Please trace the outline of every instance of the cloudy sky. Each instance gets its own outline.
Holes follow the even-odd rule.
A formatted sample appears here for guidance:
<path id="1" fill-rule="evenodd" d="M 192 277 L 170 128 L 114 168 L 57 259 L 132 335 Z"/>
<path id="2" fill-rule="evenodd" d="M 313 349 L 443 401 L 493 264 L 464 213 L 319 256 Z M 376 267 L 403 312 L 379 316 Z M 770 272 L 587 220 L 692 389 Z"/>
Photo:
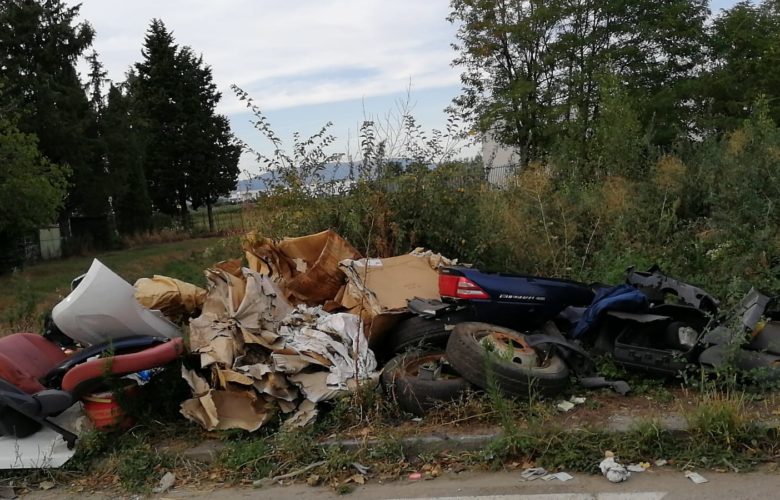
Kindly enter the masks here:
<path id="1" fill-rule="evenodd" d="M 140 60 L 143 38 L 152 18 L 161 18 L 181 45 L 190 45 L 213 69 L 215 80 L 224 94 L 220 111 L 229 115 L 235 133 L 247 142 L 263 149 L 262 139 L 248 124 L 249 116 L 228 87 L 234 83 L 245 89 L 268 115 L 275 130 L 284 138 L 290 138 L 294 130 L 311 135 L 329 120 L 335 123 L 331 131 L 340 138 L 339 147 L 343 148 L 349 136 L 354 137 L 364 115 L 379 117 L 386 115 L 410 89 L 414 113 L 427 128 L 440 127 L 445 117 L 443 110 L 458 92 L 458 71 L 450 67 L 455 29 L 445 18 L 449 12 L 447 0 L 302 0 L 290 1 L 268 0 L 82 0 L 81 16 L 92 24 L 96 31 L 95 47 L 112 80 L 120 81 L 131 64 Z M 251 167 L 245 158 L 242 166 Z"/>
<path id="2" fill-rule="evenodd" d="M 282 138 L 289 139 L 295 130 L 307 135 L 314 133 L 328 121 L 334 122 L 332 132 L 340 138 L 337 147 L 343 150 L 365 116 L 379 118 L 385 116 L 410 92 L 413 114 L 427 128 L 441 128 L 446 118 L 443 110 L 458 93 L 458 71 L 450 66 L 455 29 L 446 19 L 450 0 L 80 0 L 82 18 L 89 21 L 97 32 L 95 47 L 112 80 L 121 81 L 130 65 L 140 60 L 144 35 L 152 18 L 162 19 L 181 45 L 190 45 L 213 69 L 215 80 L 223 93 L 221 111 L 229 116 L 234 132 L 244 141 L 262 150 L 267 149 L 258 133 L 249 126 L 249 116 L 228 87 L 234 83 L 246 90 L 267 114 L 274 128 Z M 716 0 L 710 3 L 713 10 L 733 4 L 734 0 Z M 258 170 L 246 157 L 241 166 L 252 171 Z"/>

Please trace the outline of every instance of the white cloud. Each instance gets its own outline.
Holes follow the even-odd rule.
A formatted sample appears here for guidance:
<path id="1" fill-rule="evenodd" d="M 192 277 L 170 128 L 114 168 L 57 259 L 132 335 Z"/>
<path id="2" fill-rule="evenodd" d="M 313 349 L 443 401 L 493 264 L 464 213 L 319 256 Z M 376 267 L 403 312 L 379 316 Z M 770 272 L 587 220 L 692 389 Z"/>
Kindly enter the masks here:
<path id="1" fill-rule="evenodd" d="M 95 47 L 113 80 L 122 80 L 128 67 L 140 59 L 144 35 L 153 17 L 161 18 L 173 32 L 179 44 L 192 46 L 213 67 L 215 80 L 224 94 L 222 112 L 231 113 L 243 108 L 228 88 L 234 82 L 247 90 L 261 107 L 268 110 L 381 95 L 402 91 L 411 83 L 415 89 L 435 88 L 458 84 L 458 71 L 449 66 L 453 53 L 449 46 L 456 30 L 444 19 L 448 13 L 448 0 L 219 0 L 136 0 L 131 2 L 115 0 L 82 0 L 81 16 L 92 23 L 97 32 Z"/>

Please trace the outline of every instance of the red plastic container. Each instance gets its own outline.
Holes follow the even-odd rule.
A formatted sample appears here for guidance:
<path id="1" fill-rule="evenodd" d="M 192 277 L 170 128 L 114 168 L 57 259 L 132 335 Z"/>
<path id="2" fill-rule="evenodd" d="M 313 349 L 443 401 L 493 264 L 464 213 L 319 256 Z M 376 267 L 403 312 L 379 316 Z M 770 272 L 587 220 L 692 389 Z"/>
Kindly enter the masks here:
<path id="1" fill-rule="evenodd" d="M 89 394 L 82 397 L 85 412 L 94 425 L 96 429 L 105 432 L 116 430 L 124 430 L 128 429 L 134 425 L 134 421 L 121 406 L 117 400 L 117 395 L 113 392 L 108 391 L 97 393 Z M 123 394 L 121 398 L 132 398 L 138 395 L 138 386 L 134 384 L 129 384 L 121 389 Z"/>

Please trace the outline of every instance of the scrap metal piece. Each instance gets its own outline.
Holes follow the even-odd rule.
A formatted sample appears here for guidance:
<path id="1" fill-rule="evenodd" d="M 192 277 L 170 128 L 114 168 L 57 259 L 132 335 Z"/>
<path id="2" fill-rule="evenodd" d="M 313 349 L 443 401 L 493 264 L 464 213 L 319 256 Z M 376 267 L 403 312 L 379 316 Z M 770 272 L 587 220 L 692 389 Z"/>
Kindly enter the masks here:
<path id="1" fill-rule="evenodd" d="M 655 292 L 656 298 L 662 300 L 664 294 L 673 294 L 685 303 L 695 307 L 712 313 L 716 313 L 720 302 L 704 290 L 700 288 L 683 282 L 675 278 L 663 274 L 658 266 L 654 265 L 645 272 L 636 271 L 634 265 L 626 269 L 626 282 L 647 292 Z"/>

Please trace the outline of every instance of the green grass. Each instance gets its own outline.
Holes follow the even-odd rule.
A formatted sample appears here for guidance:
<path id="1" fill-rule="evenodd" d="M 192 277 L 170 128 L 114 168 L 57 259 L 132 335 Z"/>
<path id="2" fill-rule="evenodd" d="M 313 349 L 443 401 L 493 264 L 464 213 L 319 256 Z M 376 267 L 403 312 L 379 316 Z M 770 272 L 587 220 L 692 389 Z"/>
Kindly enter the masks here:
<path id="1" fill-rule="evenodd" d="M 26 267 L 19 272 L 0 277 L 0 335 L 23 329 L 40 329 L 41 317 L 70 292 L 70 281 L 77 276 L 86 272 L 95 257 L 129 282 L 134 283 L 138 278 L 161 274 L 181 279 L 201 286 L 205 285 L 204 269 L 217 261 L 242 256 L 237 238 L 198 238 L 188 240 L 157 244 L 39 263 Z"/>

